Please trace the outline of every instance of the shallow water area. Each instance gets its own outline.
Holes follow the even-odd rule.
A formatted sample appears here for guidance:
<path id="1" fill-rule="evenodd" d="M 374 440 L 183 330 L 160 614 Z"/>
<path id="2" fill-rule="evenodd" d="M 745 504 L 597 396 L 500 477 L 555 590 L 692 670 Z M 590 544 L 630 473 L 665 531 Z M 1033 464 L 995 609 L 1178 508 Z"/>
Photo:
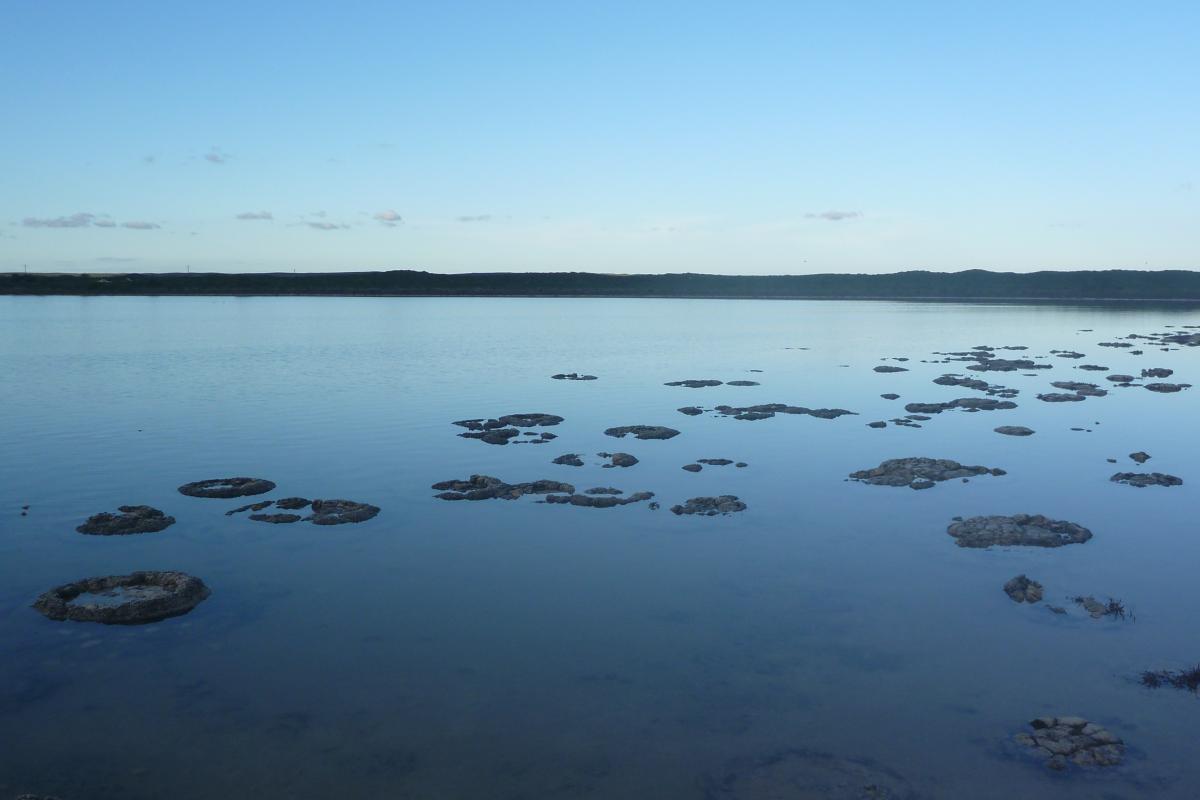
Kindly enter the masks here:
<path id="1" fill-rule="evenodd" d="M 1200 660 L 1196 623 L 1198 388 L 1164 394 L 1103 379 L 1169 367 L 1172 382 L 1200 385 L 1200 348 L 1123 338 L 1200 324 L 1200 311 L 1182 305 L 1044 305 L 603 299 L 0 297 L 0 443 L 0 724 L 14 733 L 0 750 L 0 800 L 25 792 L 72 798 L 349 797 L 764 798 L 857 774 L 923 798 L 1191 798 L 1199 781 L 1200 703 L 1187 691 L 1141 687 L 1142 670 L 1182 670 Z M 50 621 L 28 607 L 41 592 L 82 577 L 138 570 L 179 570 L 202 579 L 213 594 L 187 614 L 141 626 L 110 626 Z M 1103 726 L 1128 746 L 1120 766 L 1052 773 L 1012 741 L 1037 716 L 1079 716 Z M 960 548 L 946 531 L 953 518 L 1034 513 L 1088 527 L 1092 539 L 1058 548 Z M 444 501 L 432 484 L 478 474 L 516 485 L 544 480 L 654 494 L 654 501 L 597 509 L 524 498 Z M 264 524 L 230 512 L 252 500 L 349 498 L 381 508 L 370 520 L 338 526 Z M 912 456 L 1004 470 L 921 490 L 849 480 L 851 472 Z M 561 416 L 554 441 L 536 448 L 464 439 L 453 422 L 533 411 Z M 156 536 L 82 537 L 74 529 L 93 512 L 136 500 L 178 520 Z M 1015 389 L 1017 407 L 975 412 L 958 405 L 903 426 L 904 405 L 989 397 L 983 390 L 933 382 L 952 373 Z M 261 476 L 277 488 L 248 499 L 187 497 L 177 487 L 217 476 Z M 1051 369 L 975 371 L 945 355 L 983 345 Z M 1066 404 L 1037 401 L 1057 381 L 1092 381 L 1109 393 Z M 713 516 L 670 513 L 691 498 L 736 495 L 746 510 Z M 791 411 L 739 419 L 713 410 L 770 405 L 856 412 L 830 419 Z M 1179 475 L 1183 485 L 1135 489 L 1109 480 L 1125 470 Z M 1019 574 L 1044 586 L 1042 602 L 1013 603 L 1002 587 Z M 1120 599 L 1130 615 L 1094 619 L 1070 598 Z M 661 425 L 680 432 L 667 440 L 606 437 L 608 428 Z M 686 376 L 757 380 L 758 386 L 665 387 Z M 594 454 L 620 448 L 638 462 L 615 470 Z M 748 465 L 682 469 L 717 457 Z M 1036 436 L 1000 435 L 997 426 L 1027 426 Z M 581 467 L 551 463 L 565 453 L 583 454 Z M 899 357 L 908 372 L 875 372 Z M 553 380 L 572 371 L 597 380 Z"/>

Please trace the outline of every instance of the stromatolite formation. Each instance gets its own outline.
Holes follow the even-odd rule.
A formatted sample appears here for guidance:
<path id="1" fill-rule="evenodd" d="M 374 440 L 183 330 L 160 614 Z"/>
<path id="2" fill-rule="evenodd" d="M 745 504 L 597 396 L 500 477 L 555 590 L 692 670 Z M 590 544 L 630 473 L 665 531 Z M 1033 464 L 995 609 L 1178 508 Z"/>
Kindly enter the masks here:
<path id="1" fill-rule="evenodd" d="M 492 476 L 482 475 L 472 475 L 468 480 L 449 480 L 433 484 L 432 488 L 441 492 L 434 497 L 450 501 L 465 500 L 472 501 L 494 499 L 514 500 L 528 494 L 575 493 L 575 487 L 567 483 L 550 480 L 541 480 L 514 484 L 510 484 Z"/>
<path id="2" fill-rule="evenodd" d="M 1092 537 L 1091 530 L 1072 522 L 1053 520 L 1041 515 L 1016 514 L 1011 516 L 981 516 L 956 520 L 948 526 L 947 533 L 955 538 L 958 546 L 972 548 L 987 548 L 993 546 L 1029 546 L 1050 548 L 1086 542 Z"/>
<path id="3" fill-rule="evenodd" d="M 707 516 L 722 515 L 746 510 L 746 505 L 733 495 L 723 495 L 716 497 L 698 497 L 689 499 L 683 504 L 672 506 L 671 511 L 677 515 L 702 515 Z"/>
<path id="4" fill-rule="evenodd" d="M 1111 476 L 1110 481 L 1141 488 L 1152 486 L 1162 486 L 1166 487 L 1183 485 L 1182 479 L 1172 475 L 1157 472 L 1147 473 L 1121 472 Z"/>
<path id="5" fill-rule="evenodd" d="M 1043 585 L 1022 574 L 1011 579 L 1004 584 L 1003 588 L 1006 594 L 1014 601 L 1018 603 L 1036 603 L 1042 600 L 1044 592 Z"/>
<path id="6" fill-rule="evenodd" d="M 627 435 L 633 435 L 636 439 L 649 440 L 660 440 L 669 439 L 679 434 L 678 430 L 663 426 L 649 425 L 633 425 L 608 428 L 603 432 L 607 435 L 621 439 Z"/>
<path id="7" fill-rule="evenodd" d="M 200 579 L 181 572 L 169 571 L 143 571 L 130 574 L 87 578 L 60 586 L 43 593 L 33 604 L 34 608 L 50 619 L 97 622 L 107 624 L 139 624 L 152 622 L 187 613 L 209 596 L 210 591 Z"/>
<path id="8" fill-rule="evenodd" d="M 998 476 L 1006 474 L 1005 470 L 976 465 L 968 466 L 952 460 L 923 457 L 910 457 L 886 460 L 876 467 L 854 472 L 848 476 L 853 480 L 860 481 L 874 485 L 891 486 L 908 486 L 914 489 L 923 489 L 932 488 L 936 482 L 967 478 L 979 475 L 991 475 Z"/>
<path id="9" fill-rule="evenodd" d="M 1016 436 L 1021 437 L 1033 435 L 1035 432 L 1034 430 L 1024 426 L 1000 426 L 994 429 L 994 432 L 1010 436 Z"/>
<path id="10" fill-rule="evenodd" d="M 332 499 L 326 500 L 314 499 L 311 505 L 313 514 L 305 519 L 317 525 L 333 525 L 362 522 L 373 518 L 380 512 L 380 508 L 370 504 L 342 499 Z"/>
<path id="11" fill-rule="evenodd" d="M 127 535 L 162 531 L 175 522 L 175 518 L 164 514 L 161 510 L 144 505 L 130 506 L 119 506 L 117 514 L 104 512 L 93 515 L 75 529 L 80 533 L 94 535 Z"/>
<path id="12" fill-rule="evenodd" d="M 1040 717 L 1029 722 L 1032 732 L 1022 732 L 1015 735 L 1014 742 L 1028 748 L 1037 756 L 1044 759 L 1047 767 L 1054 770 L 1065 770 L 1072 764 L 1081 767 L 1106 767 L 1118 765 L 1123 760 L 1125 748 L 1122 740 L 1101 726 L 1080 717 L 1066 716 L 1062 717 Z"/>
<path id="13" fill-rule="evenodd" d="M 179 493 L 193 497 L 225 499 L 262 494 L 273 490 L 277 485 L 271 481 L 259 478 L 241 477 L 210 479 L 183 484 L 178 489 Z"/>

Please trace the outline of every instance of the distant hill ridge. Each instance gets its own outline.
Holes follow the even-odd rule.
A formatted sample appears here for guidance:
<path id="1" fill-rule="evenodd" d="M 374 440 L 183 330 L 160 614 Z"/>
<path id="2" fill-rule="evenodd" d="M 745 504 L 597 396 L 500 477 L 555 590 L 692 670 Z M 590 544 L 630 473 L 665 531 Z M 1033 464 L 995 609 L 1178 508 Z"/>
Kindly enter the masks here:
<path id="1" fill-rule="evenodd" d="M 956 272 L 909 271 L 886 274 L 833 274 L 754 276 L 698 274 L 606 274 L 579 272 L 442 274 L 411 270 L 323 273 L 128 273 L 120 274 L 0 273 L 0 295 L 193 295 L 522 296 L 736 298 L 889 299 L 1200 300 L 1200 271 L 1184 270 L 1152 271 L 1125 270 L 1010 272 L 971 270 Z"/>

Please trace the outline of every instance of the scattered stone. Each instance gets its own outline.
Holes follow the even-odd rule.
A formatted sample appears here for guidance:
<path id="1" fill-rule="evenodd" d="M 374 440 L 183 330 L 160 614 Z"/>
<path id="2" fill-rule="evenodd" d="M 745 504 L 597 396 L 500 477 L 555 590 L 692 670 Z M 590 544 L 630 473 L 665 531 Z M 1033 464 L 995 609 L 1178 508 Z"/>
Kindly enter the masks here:
<path id="1" fill-rule="evenodd" d="M 873 371 L 879 373 L 896 373 L 908 371 L 907 368 L 890 365 L 881 365 L 873 368 Z"/>
<path id="2" fill-rule="evenodd" d="M 630 454 L 621 452 L 615 453 L 610 453 L 602 452 L 597 454 L 600 458 L 606 458 L 610 459 L 610 463 L 602 466 L 610 468 L 615 467 L 630 467 L 638 463 L 638 459 Z"/>
<path id="3" fill-rule="evenodd" d="M 970 412 L 981 411 L 1004 410 L 1016 408 L 1017 404 L 1009 400 L 997 400 L 990 398 L 960 398 L 952 401 L 937 403 L 910 403 L 905 406 L 905 410 L 917 414 L 938 414 L 951 409 L 959 408 Z"/>
<path id="4" fill-rule="evenodd" d="M 1086 542 L 1092 537 L 1091 531 L 1075 523 L 1051 520 L 1041 515 L 1018 514 L 1010 516 L 979 516 L 953 522 L 947 529 L 947 533 L 956 539 L 958 546 L 972 548 L 987 548 L 993 546 L 1029 546 L 1050 548 Z"/>
<path id="5" fill-rule="evenodd" d="M 748 467 L 748 463 L 744 462 L 738 462 L 736 463 L 735 464 L 735 468 L 744 468 Z"/>
<path id="6" fill-rule="evenodd" d="M 874 421 L 867 423 L 867 427 L 878 429 L 887 427 L 887 421 Z"/>
<path id="7" fill-rule="evenodd" d="M 258 512 L 274 504 L 273 500 L 267 500 L 241 506 L 225 512 L 225 516 L 230 516 L 247 511 L 251 511 Z"/>
<path id="8" fill-rule="evenodd" d="M 483 475 L 472 475 L 468 480 L 450 480 L 433 484 L 431 488 L 442 492 L 435 497 L 445 500 L 482 500 L 495 499 L 513 500 L 527 494 L 545 494 L 561 492 L 573 495 L 575 488 L 571 484 L 550 480 L 544 480 L 515 484 L 508 484 L 495 477 Z"/>
<path id="9" fill-rule="evenodd" d="M 683 466 L 682 469 L 693 473 L 698 472 L 702 470 L 702 466 L 697 463 L 692 463 Z"/>
<path id="10" fill-rule="evenodd" d="M 716 387 L 723 384 L 721 380 L 707 379 L 688 379 L 686 380 L 674 381 L 665 383 L 666 386 L 694 388 Z"/>
<path id="11" fill-rule="evenodd" d="M 743 407 L 734 407 L 726 405 L 716 406 L 715 411 L 724 416 L 730 416 L 736 419 L 751 421 L 771 418 L 776 414 L 807 415 L 824 419 L 833 419 L 845 415 L 852 415 L 856 413 L 842 409 L 813 409 L 776 403 Z"/>
<path id="12" fill-rule="evenodd" d="M 606 494 L 602 495 L 580 494 L 549 494 L 543 502 L 551 504 L 568 504 L 576 506 L 599 508 L 607 508 L 631 504 L 648 500 L 655 495 L 651 492 L 638 492 L 625 497 L 619 497 Z"/>
<path id="13" fill-rule="evenodd" d="M 690 416 L 696 416 L 703 413 L 703 409 L 699 407 L 690 406 L 688 407 L 684 407 L 677 409 L 680 413 Z"/>
<path id="14" fill-rule="evenodd" d="M 286 524 L 298 522 L 303 518 L 300 515 L 288 513 L 280 513 L 266 514 L 257 513 L 249 515 L 250 520 L 275 524 Z"/>
<path id="15" fill-rule="evenodd" d="M 726 382 L 726 386 L 738 386 L 742 387 L 751 386 L 757 386 L 761 384 L 757 381 L 745 380 L 735 380 Z"/>
<path id="16" fill-rule="evenodd" d="M 482 418 L 456 421 L 452 424 L 457 426 L 467 428 L 467 432 L 458 435 L 464 438 L 478 439 L 488 444 L 505 445 L 521 432 L 516 429 L 544 426 L 553 426 L 565 421 L 560 416 L 536 412 L 504 415 L 490 420 Z M 537 443 L 555 437 L 551 434 L 542 434 L 542 438 L 530 443 Z"/>
<path id="17" fill-rule="evenodd" d="M 165 515 L 162 511 L 146 505 L 122 506 L 118 508 L 119 514 L 104 512 L 93 515 L 75 529 L 78 533 L 96 535 L 127 535 L 162 531 L 174 523 L 176 518 Z"/>
<path id="18" fill-rule="evenodd" d="M 1070 381 L 1057 381 L 1050 384 L 1054 387 L 1065 390 L 1089 397 L 1101 397 L 1107 395 L 1107 390 L 1102 389 L 1095 384 L 1091 383 Z"/>
<path id="19" fill-rule="evenodd" d="M 1106 379 L 1112 382 L 1120 384 L 1129 384 L 1135 380 L 1135 377 L 1131 375 L 1119 374 L 1113 374 L 1106 376 Z"/>
<path id="20" fill-rule="evenodd" d="M 1143 451 L 1139 451 L 1134 453 L 1129 454 L 1129 458 L 1133 460 L 1138 464 L 1142 464 L 1149 460 L 1151 456 Z"/>
<path id="21" fill-rule="evenodd" d="M 1102 603 L 1095 598 L 1090 596 L 1075 596 L 1072 601 L 1083 608 L 1092 618 L 1097 619 L 1107 616 L 1122 619 L 1126 618 L 1126 610 L 1124 604 L 1117 600 L 1110 598 L 1107 603 Z"/>
<path id="22" fill-rule="evenodd" d="M 1067 769 L 1070 763 L 1083 768 L 1116 766 L 1123 760 L 1125 745 L 1120 739 L 1101 726 L 1078 717 L 1041 717 L 1030 722 L 1033 733 L 1022 732 L 1015 735 L 1014 739 L 1018 744 L 1031 749 L 1039 757 L 1045 760 L 1047 768 L 1059 771 Z"/>
<path id="23" fill-rule="evenodd" d="M 271 491 L 276 488 L 276 484 L 268 480 L 248 477 L 233 477 L 235 478 L 211 479 L 187 483 L 179 487 L 178 491 L 185 495 L 194 497 L 224 499 L 262 494 Z"/>
<path id="24" fill-rule="evenodd" d="M 1168 378 L 1173 374 L 1173 370 L 1165 368 L 1147 368 L 1141 370 L 1141 378 Z"/>
<path id="25" fill-rule="evenodd" d="M 593 375 L 583 375 L 573 372 L 571 373 L 561 373 L 553 375 L 551 379 L 559 380 L 588 381 L 597 380 L 597 377 Z"/>
<path id="26" fill-rule="evenodd" d="M 697 463 L 714 466 L 726 466 L 734 463 L 731 459 L 719 458 L 709 458 L 705 459 L 697 459 Z"/>
<path id="27" fill-rule="evenodd" d="M 1042 600 L 1044 591 L 1042 584 L 1032 580 L 1021 574 L 1011 579 L 1005 583 L 1003 588 L 1006 594 L 1014 601 L 1018 603 L 1027 602 L 1031 604 L 1036 603 Z"/>
<path id="28" fill-rule="evenodd" d="M 375 517 L 380 511 L 379 507 L 364 503 L 342 499 L 320 500 L 312 500 L 312 508 L 313 514 L 306 519 L 317 525 L 333 525 L 363 522 Z"/>
<path id="29" fill-rule="evenodd" d="M 604 431 L 606 435 L 618 438 L 622 438 L 628 434 L 632 434 L 636 438 L 642 440 L 663 440 L 672 438 L 680 433 L 676 430 L 665 426 L 645 425 L 633 425 L 609 428 Z"/>
<path id="30" fill-rule="evenodd" d="M 201 580 L 181 572 L 163 571 L 159 572 L 136 572 L 126 575 L 87 578 L 51 589 L 38 597 L 32 606 L 49 619 L 95 622 L 106 624 L 144 624 L 187 613 L 209 596 L 210 591 Z"/>
<path id="31" fill-rule="evenodd" d="M 1128 348 L 1132 347 L 1132 344 L 1119 342 L 1101 342 L 1098 346 L 1113 348 Z"/>
<path id="32" fill-rule="evenodd" d="M 886 460 L 877 467 L 850 473 L 850 479 L 875 485 L 890 486 L 908 486 L 914 489 L 932 488 L 935 482 L 988 474 L 998 476 L 1006 474 L 1004 470 L 979 466 L 965 466 L 954 460 L 920 457 L 912 457 Z"/>
<path id="33" fill-rule="evenodd" d="M 576 467 L 580 467 L 584 466 L 584 463 L 578 454 L 572 453 L 568 453 L 553 459 L 552 463 L 560 465 L 567 465 Z"/>
<path id="34" fill-rule="evenodd" d="M 885 393 L 880 395 L 881 399 L 894 400 L 899 399 L 901 395 L 894 393 Z"/>
<path id="35" fill-rule="evenodd" d="M 723 515 L 736 512 L 740 512 L 746 510 L 746 504 L 740 501 L 735 495 L 723 495 L 718 497 L 698 497 L 687 500 L 684 504 L 672 506 L 671 511 L 677 515 L 702 515 L 706 516 Z"/>
<path id="36" fill-rule="evenodd" d="M 1175 393 L 1191 387 L 1191 384 L 1159 383 L 1145 384 L 1145 388 L 1150 391 L 1160 393 Z"/>
<path id="37" fill-rule="evenodd" d="M 1021 437 L 1033 435 L 1035 432 L 1034 430 L 1024 426 L 999 426 L 994 428 L 994 432 L 1010 436 L 1017 436 Z"/>
<path id="38" fill-rule="evenodd" d="M 1161 486 L 1165 487 L 1183 485 L 1182 479 L 1172 475 L 1157 472 L 1147 473 L 1120 472 L 1113 475 L 1110 480 L 1114 482 L 1121 483 L 1139 488 L 1143 488 L 1147 486 Z"/>

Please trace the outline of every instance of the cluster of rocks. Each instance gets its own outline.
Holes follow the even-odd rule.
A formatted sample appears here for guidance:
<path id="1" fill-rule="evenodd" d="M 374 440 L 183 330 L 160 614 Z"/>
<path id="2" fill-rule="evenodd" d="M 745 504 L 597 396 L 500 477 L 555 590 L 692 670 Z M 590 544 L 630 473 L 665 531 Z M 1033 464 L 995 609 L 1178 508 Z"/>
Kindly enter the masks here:
<path id="1" fill-rule="evenodd" d="M 980 360 L 976 363 L 970 365 L 966 368 L 975 371 L 994 371 L 1007 372 L 1038 369 L 1052 369 L 1052 364 L 1041 364 L 1029 359 L 1004 359 L 995 357 Z"/>
<path id="2" fill-rule="evenodd" d="M 468 429 L 460 437 L 480 440 L 488 444 L 505 445 L 521 434 L 520 428 L 556 426 L 565 420 L 560 416 L 542 413 L 520 413 L 504 415 L 496 418 L 480 418 L 455 421 L 451 424 Z M 526 436 L 535 437 L 529 443 L 543 443 L 556 438 L 555 434 L 547 432 L 540 433 L 527 431 Z"/>
<path id="3" fill-rule="evenodd" d="M 777 403 L 773 403 L 742 407 L 734 407 L 726 405 L 718 405 L 714 410 L 721 416 L 732 417 L 739 420 L 753 421 L 771 418 L 778 414 L 806 415 L 823 419 L 835 419 L 844 415 L 852 415 L 856 412 L 836 408 L 832 409 L 823 408 L 816 409 Z"/>
<path id="4" fill-rule="evenodd" d="M 1110 476 L 1110 481 L 1141 488 L 1149 486 L 1162 486 L 1166 487 L 1183 485 L 1182 479 L 1172 475 L 1156 472 L 1146 473 L 1120 472 Z"/>
<path id="5" fill-rule="evenodd" d="M 956 540 L 958 546 L 972 548 L 988 548 L 992 546 L 1029 546 L 1050 548 L 1083 543 L 1092 538 L 1091 530 L 1072 522 L 1053 520 L 1041 515 L 1016 514 L 1009 516 L 996 515 L 971 517 L 967 519 L 957 518 L 948 526 L 947 533 Z"/>
<path id="6" fill-rule="evenodd" d="M 245 477 L 210 479 L 187 483 L 177 488 L 179 492 L 187 496 L 203 498 L 224 499 L 262 494 L 274 490 L 277 485 L 273 482 L 265 479 Z"/>
<path id="7" fill-rule="evenodd" d="M 649 425 L 633 425 L 607 428 L 604 435 L 620 438 L 631 435 L 640 440 L 666 440 L 678 435 L 679 431 L 665 426 Z"/>
<path id="8" fill-rule="evenodd" d="M 558 380 L 587 381 L 597 380 L 597 376 L 577 373 L 573 372 L 571 373 L 559 373 L 551 376 L 552 379 Z"/>
<path id="9" fill-rule="evenodd" d="M 671 507 L 671 511 L 677 515 L 699 515 L 708 516 L 723 515 L 743 511 L 748 507 L 734 495 L 722 495 L 715 497 L 699 497 L 688 499 L 685 503 Z"/>
<path id="10" fill-rule="evenodd" d="M 161 510 L 145 505 L 131 506 L 127 505 L 118 507 L 118 514 L 103 512 L 91 516 L 82 524 L 76 527 L 76 531 L 83 534 L 96 535 L 129 535 L 161 531 L 175 523 L 175 518 L 164 514 Z"/>
<path id="11" fill-rule="evenodd" d="M 275 500 L 267 500 L 249 504 L 226 511 L 227 516 L 252 511 L 248 518 L 254 521 L 275 524 L 289 524 L 301 521 L 308 521 L 318 525 L 331 525 L 362 522 L 377 516 L 381 508 L 370 504 L 343 499 L 311 500 L 301 497 L 288 497 Z M 286 512 L 311 508 L 312 513 L 307 516 L 293 513 L 259 513 L 272 506 Z"/>
<path id="12" fill-rule="evenodd" d="M 668 382 L 663 385 L 674 387 L 700 388 L 713 387 L 722 385 L 733 386 L 755 386 L 760 385 L 757 381 L 743 380 L 724 381 L 712 379 L 688 379 L 683 380 Z"/>
<path id="13" fill-rule="evenodd" d="M 691 472 L 699 472 L 703 469 L 702 465 L 719 466 L 725 466 L 733 464 L 738 468 L 744 468 L 749 465 L 745 462 L 735 462 L 731 459 L 719 458 L 708 458 L 704 459 L 697 459 L 697 463 L 691 463 L 683 466 L 682 469 Z"/>
<path id="14" fill-rule="evenodd" d="M 959 409 L 969 412 L 1015 409 L 1018 405 L 1010 400 L 998 400 L 991 398 L 959 398 L 951 401 L 932 403 L 913 402 L 905 405 L 905 410 L 911 413 L 924 414 L 939 414 L 946 410 Z"/>
<path id="15" fill-rule="evenodd" d="M 1072 601 L 1083 608 L 1093 619 L 1099 619 L 1105 617 L 1111 617 L 1121 619 L 1125 619 L 1127 613 L 1124 604 L 1117 600 L 1111 598 L 1106 602 L 1101 602 L 1091 595 L 1073 597 Z"/>
<path id="16" fill-rule="evenodd" d="M 697 416 L 702 414 L 705 412 L 702 408 L 694 406 L 688 406 L 677 409 L 680 413 L 690 416 Z"/>
<path id="17" fill-rule="evenodd" d="M 980 379 L 953 373 L 938 376 L 932 382 L 937 385 L 961 387 L 983 392 L 988 395 L 1009 398 L 1015 397 L 1019 394 L 1019 390 L 989 383 Z"/>
<path id="18" fill-rule="evenodd" d="M 1026 575 L 1022 574 L 1011 579 L 1004 584 L 1003 589 L 1010 599 L 1018 603 L 1037 603 L 1043 599 L 1044 587 L 1039 582 L 1029 579 Z"/>
<path id="19" fill-rule="evenodd" d="M 956 479 L 966 480 L 973 476 L 982 475 L 990 475 L 999 476 L 1007 473 L 1002 469 L 979 466 L 967 466 L 953 460 L 922 457 L 911 457 L 886 460 L 876 467 L 850 473 L 850 479 L 876 485 L 901 487 L 906 486 L 917 490 L 931 488 L 938 482 Z"/>
<path id="20" fill-rule="evenodd" d="M 1037 756 L 1044 759 L 1047 767 L 1054 770 L 1065 770 L 1072 764 L 1081 767 L 1105 767 L 1118 765 L 1123 760 L 1125 749 L 1123 741 L 1101 726 L 1079 717 L 1064 716 L 1060 717 L 1040 717 L 1028 723 L 1033 732 L 1022 732 L 1014 735 L 1014 742 L 1028 748 Z"/>
<path id="21" fill-rule="evenodd" d="M 451 480 L 434 483 L 431 488 L 440 492 L 435 497 L 444 500 L 468 500 L 472 501 L 493 499 L 514 500 L 528 494 L 575 493 L 575 487 L 568 483 L 544 479 L 525 483 L 509 484 L 496 477 L 484 475 L 473 475 L 465 480 Z"/>
<path id="22" fill-rule="evenodd" d="M 1064 398 L 1071 401 L 1082 400 L 1088 397 L 1102 397 L 1107 395 L 1107 391 L 1092 383 L 1071 381 L 1056 381 L 1051 383 L 1053 387 L 1064 390 L 1070 394 L 1065 395 L 1053 394 L 1039 394 L 1038 399 L 1054 402 L 1058 398 Z"/>
<path id="23" fill-rule="evenodd" d="M 198 578 L 176 571 L 157 571 L 87 578 L 53 588 L 38 597 L 32 606 L 49 619 L 94 622 L 108 624 L 144 624 L 187 613 L 210 595 L 210 589 Z"/>
<path id="24" fill-rule="evenodd" d="M 577 506 L 599 508 L 607 508 L 647 501 L 654 497 L 654 493 L 646 491 L 637 492 L 625 497 L 618 496 L 624 493 L 610 487 L 598 487 L 590 490 L 583 494 L 551 494 L 546 496 L 543 502 L 550 504 L 567 504 Z"/>

